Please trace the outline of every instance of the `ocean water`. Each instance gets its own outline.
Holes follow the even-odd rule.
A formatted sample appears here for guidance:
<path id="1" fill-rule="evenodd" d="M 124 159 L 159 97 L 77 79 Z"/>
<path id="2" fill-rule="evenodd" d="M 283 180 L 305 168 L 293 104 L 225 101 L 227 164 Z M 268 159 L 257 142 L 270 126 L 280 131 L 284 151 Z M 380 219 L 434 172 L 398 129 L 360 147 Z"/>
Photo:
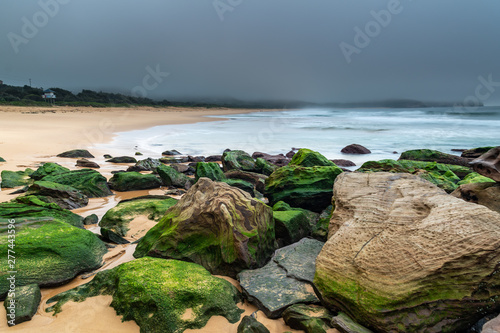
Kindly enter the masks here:
<path id="1" fill-rule="evenodd" d="M 397 159 L 404 150 L 427 148 L 452 153 L 451 149 L 461 149 L 500 145 L 500 107 L 483 107 L 475 110 L 451 108 L 397 109 L 311 109 L 264 112 L 218 117 L 220 121 L 198 123 L 194 124 L 159 126 L 147 129 L 119 133 L 111 143 L 98 145 L 97 148 L 127 155 L 139 150 L 146 157 L 157 157 L 166 149 L 175 149 L 184 154 L 209 156 L 222 153 L 225 148 L 244 150 L 251 154 L 256 151 L 266 152 L 271 154 L 286 153 L 293 148 L 309 148 L 320 152 L 330 159 L 350 159 L 359 165 L 366 161 L 388 158 Z M 373 152 L 368 155 L 346 155 L 339 152 L 343 147 L 353 143 L 361 144 Z"/>

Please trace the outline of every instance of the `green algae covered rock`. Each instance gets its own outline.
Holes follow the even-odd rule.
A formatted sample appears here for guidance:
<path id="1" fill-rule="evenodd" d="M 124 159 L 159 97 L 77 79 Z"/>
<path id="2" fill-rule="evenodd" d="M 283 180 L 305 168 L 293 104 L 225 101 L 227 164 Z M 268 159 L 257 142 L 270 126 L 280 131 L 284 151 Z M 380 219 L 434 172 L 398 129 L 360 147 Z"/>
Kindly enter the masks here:
<path id="1" fill-rule="evenodd" d="M 35 180 L 40 180 L 46 176 L 51 175 L 55 175 L 68 172 L 70 171 L 69 169 L 62 166 L 56 163 L 49 162 L 42 165 L 35 171 L 30 175 L 31 178 Z"/>
<path id="2" fill-rule="evenodd" d="M 62 208 L 71 210 L 86 206 L 88 203 L 88 197 L 86 196 L 80 191 L 70 186 L 46 181 L 37 181 L 32 185 L 31 185 L 25 195 L 32 195 L 38 197 L 42 201 L 49 203 L 54 203 L 58 205 Z"/>
<path id="3" fill-rule="evenodd" d="M 224 171 L 236 170 L 240 170 L 254 172 L 258 171 L 255 160 L 247 153 L 241 150 L 233 150 L 224 152 L 222 156 L 222 161 L 221 159 L 223 165 Z"/>
<path id="4" fill-rule="evenodd" d="M 330 161 L 320 153 L 313 151 L 309 149 L 300 149 L 293 157 L 289 164 L 290 165 L 294 165 L 306 167 L 321 166 L 337 166 L 331 161 Z"/>
<path id="5" fill-rule="evenodd" d="M 7 318 L 8 326 L 14 326 L 23 322 L 29 321 L 36 313 L 41 300 L 41 292 L 39 286 L 35 284 L 28 285 L 15 288 L 13 294 L 10 290 L 4 304 L 7 314 Z"/>
<path id="6" fill-rule="evenodd" d="M 54 220 L 70 224 L 79 228 L 83 228 L 82 217 L 67 210 L 63 209 L 58 205 L 54 203 L 47 203 L 34 196 L 21 196 L 9 202 L 0 203 L 0 219 L 14 219 L 17 221 L 28 219 L 35 220 L 33 219 L 42 220 Z"/>
<path id="7" fill-rule="evenodd" d="M 443 164 L 447 164 L 464 166 L 468 167 L 469 160 L 455 155 L 443 153 L 435 150 L 425 149 L 419 149 L 415 150 L 411 150 L 403 152 L 398 160 L 426 161 L 424 162 L 435 162 Z"/>
<path id="8" fill-rule="evenodd" d="M 270 333 L 270 331 L 261 323 L 257 321 L 258 320 L 251 316 L 244 316 L 237 328 L 237 333 Z"/>
<path id="9" fill-rule="evenodd" d="M 208 178 L 214 181 L 221 181 L 225 179 L 226 179 L 226 177 L 220 167 L 218 163 L 214 162 L 198 162 L 196 165 L 195 178 L 197 182 L 200 178 L 204 177 Z"/>
<path id="10" fill-rule="evenodd" d="M 6 160 L 4 158 L 0 157 L 0 162 L 6 162 Z"/>
<path id="11" fill-rule="evenodd" d="M 171 207 L 177 203 L 176 199 L 166 196 L 145 196 L 127 200 L 123 200 L 115 207 L 107 211 L 105 215 L 103 216 L 99 225 L 112 231 L 123 237 L 128 237 L 129 225 L 136 217 L 144 216 L 149 220 L 157 222 L 160 218 L 164 216 L 166 211 Z"/>
<path id="12" fill-rule="evenodd" d="M 342 332 L 349 333 L 373 333 L 372 331 L 359 324 L 352 320 L 349 316 L 342 312 L 339 312 L 337 316 L 333 317 L 331 323 L 334 328 L 336 328 Z"/>
<path id="13" fill-rule="evenodd" d="M 161 180 L 154 175 L 150 174 L 142 174 L 138 172 L 121 172 L 113 175 L 113 176 L 109 181 L 109 185 L 111 189 L 122 192 L 129 191 L 141 190 L 158 188 L 162 186 Z"/>
<path id="14" fill-rule="evenodd" d="M 175 170 L 172 166 L 160 165 L 156 170 L 162 181 L 164 185 L 168 186 L 172 186 L 180 188 L 189 189 L 195 181 L 194 179 L 188 177 L 184 174 Z"/>
<path id="15" fill-rule="evenodd" d="M 82 149 L 76 149 L 68 151 L 58 154 L 57 157 L 74 158 L 94 158 L 94 157 L 88 150 Z"/>
<path id="16" fill-rule="evenodd" d="M 5 170 L 0 173 L 1 181 L 1 188 L 12 188 L 20 186 L 28 185 L 32 183 L 32 180 L 28 177 L 33 173 L 33 169 L 28 168 L 23 171 L 11 171 Z"/>
<path id="17" fill-rule="evenodd" d="M 475 183 L 486 183 L 490 182 L 494 183 L 496 182 L 492 179 L 481 175 L 481 174 L 474 172 L 473 172 L 469 174 L 456 184 L 459 185 Z"/>
<path id="18" fill-rule="evenodd" d="M 225 179 L 221 181 L 229 185 L 240 189 L 248 193 L 253 197 L 255 196 L 254 191 L 254 185 L 251 183 L 247 181 L 239 179 Z"/>
<path id="19" fill-rule="evenodd" d="M 212 276 L 209 272 L 199 265 L 181 261 L 144 257 L 121 265 L 109 270 L 99 272 L 91 282 L 53 297 L 48 302 L 59 302 L 48 311 L 60 312 L 63 304 L 68 301 L 82 301 L 89 297 L 101 295 L 111 295 L 113 299 L 111 305 L 124 320 L 133 320 L 141 327 L 141 332 L 154 333 L 179 333 L 187 329 L 198 329 L 203 328 L 212 316 L 223 316 L 231 323 L 236 323 L 240 318 L 242 311 L 235 305 L 241 300 L 240 295 L 236 288 L 226 280 Z"/>
<path id="20" fill-rule="evenodd" d="M 15 219 L 15 264 L 12 268 L 16 271 L 16 287 L 32 284 L 36 284 L 40 286 L 53 286 L 62 284 L 72 279 L 78 274 L 96 269 L 101 266 L 102 258 L 107 251 L 103 242 L 92 232 L 74 227 L 65 222 L 55 219 L 25 217 L 26 215 L 18 215 Z M 13 230 L 9 225 L 9 221 L 2 216 L 0 222 L 0 244 L 11 244 L 8 230 Z M 9 288 L 7 279 L 9 269 L 1 269 L 0 274 L 0 300 L 7 292 Z M 3 259 L 8 257 L 8 251 L 13 249 L 3 245 L 0 249 L 0 255 Z M 1 206 L 0 211 L 5 211 Z"/>
<path id="21" fill-rule="evenodd" d="M 212 273 L 233 276 L 243 269 L 262 267 L 273 254 L 275 247 L 275 235 L 272 209 L 239 189 L 220 182 L 214 182 L 206 178 L 200 178 L 196 184 L 181 198 L 177 204 L 169 209 L 166 214 L 144 237 L 137 246 L 134 257 L 139 258 L 147 255 L 156 257 L 169 258 L 191 261 L 202 265 Z"/>
<path id="22" fill-rule="evenodd" d="M 109 196 L 113 194 L 110 190 L 107 184 L 107 179 L 98 172 L 91 169 L 82 169 L 55 174 L 50 174 L 42 178 L 43 181 L 48 181 L 71 186 L 79 190 L 89 198 L 104 197 Z"/>
<path id="23" fill-rule="evenodd" d="M 308 219 L 305 213 L 299 210 L 290 210 L 288 211 L 274 211 L 273 216 L 275 221 L 276 237 L 278 244 L 280 247 L 294 243 L 305 237 L 309 236 L 311 233 L 311 227 Z"/>
<path id="24" fill-rule="evenodd" d="M 331 320 L 332 315 L 330 313 L 326 308 L 318 306 L 314 306 L 302 304 L 295 304 L 287 308 L 283 313 L 283 318 L 286 324 L 293 329 L 302 330 L 308 333 L 326 333 L 328 329 L 330 329 L 329 325 Z"/>
<path id="25" fill-rule="evenodd" d="M 269 176 L 270 175 L 279 168 L 279 167 L 269 162 L 264 159 L 259 157 L 259 158 L 256 159 L 256 166 L 259 173 Z"/>
<path id="26" fill-rule="evenodd" d="M 274 204 L 279 201 L 284 201 L 292 206 L 307 209 L 316 212 L 320 212 L 331 204 L 333 189 L 333 184 L 337 176 L 343 172 L 338 166 L 318 166 L 312 167 L 290 166 L 285 166 L 274 172 L 266 181 L 266 188 L 265 193 L 269 200 L 270 204 Z"/>
<path id="27" fill-rule="evenodd" d="M 385 160 L 365 162 L 356 172 L 379 172 L 406 173 L 417 174 L 421 177 L 433 183 L 439 187 L 450 193 L 458 187 L 458 183 L 461 179 L 461 177 L 465 177 L 473 171 L 468 167 L 430 162 L 399 160 L 397 161 L 393 160 L 387 159 Z"/>

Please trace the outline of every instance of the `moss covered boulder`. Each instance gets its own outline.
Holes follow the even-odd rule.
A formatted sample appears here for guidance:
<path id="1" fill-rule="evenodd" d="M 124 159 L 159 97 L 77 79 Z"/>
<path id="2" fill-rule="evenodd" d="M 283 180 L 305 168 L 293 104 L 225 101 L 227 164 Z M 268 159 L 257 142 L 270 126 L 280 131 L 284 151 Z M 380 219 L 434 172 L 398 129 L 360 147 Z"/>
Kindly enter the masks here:
<path id="1" fill-rule="evenodd" d="M 126 156 L 122 156 L 118 157 L 114 157 L 110 159 L 106 160 L 106 162 L 113 163 L 137 163 L 137 161 L 134 157 Z"/>
<path id="2" fill-rule="evenodd" d="M 31 185 L 26 193 L 27 196 L 32 195 L 38 197 L 42 201 L 49 203 L 54 203 L 58 205 L 62 208 L 71 210 L 86 206 L 88 203 L 88 197 L 78 190 L 70 186 L 46 181 L 37 181 L 32 185 Z"/>
<path id="3" fill-rule="evenodd" d="M 426 162 L 435 162 L 443 164 L 447 164 L 464 166 L 468 167 L 469 160 L 465 158 L 458 156 L 450 154 L 440 152 L 435 150 L 425 149 L 418 149 L 416 150 L 411 150 L 403 152 L 400 156 L 399 160 L 425 161 Z"/>
<path id="4" fill-rule="evenodd" d="M 195 262 L 203 266 L 212 273 L 233 276 L 243 269 L 262 267 L 273 254 L 275 247 L 275 235 L 272 209 L 239 189 L 220 182 L 214 182 L 206 178 L 200 178 L 196 184 L 180 199 L 178 203 L 169 209 L 166 214 L 146 235 L 139 243 L 134 254 L 137 259 L 146 255 L 157 257 L 178 259 Z"/>
<path id="5" fill-rule="evenodd" d="M 265 175 L 269 176 L 270 175 L 279 168 L 279 167 L 264 159 L 259 157 L 259 158 L 256 159 L 256 163 L 257 171 L 258 172 Z"/>
<path id="6" fill-rule="evenodd" d="M 318 166 L 312 167 L 290 166 L 285 166 L 274 172 L 266 181 L 266 185 L 265 194 L 268 198 L 270 203 L 274 205 L 277 201 L 284 201 L 292 206 L 307 209 L 316 212 L 320 212 L 331 204 L 333 184 L 337 176 L 343 172 L 338 166 Z"/>
<path id="7" fill-rule="evenodd" d="M 186 176 L 186 175 L 178 171 L 170 166 L 162 165 L 157 167 L 156 171 L 162 180 L 164 185 L 187 189 L 188 189 L 194 184 L 195 180 Z"/>
<path id="8" fill-rule="evenodd" d="M 293 329 L 302 330 L 308 333 L 326 333 L 330 329 L 329 325 L 332 317 L 331 313 L 325 307 L 301 304 L 295 304 L 286 309 L 283 313 L 283 318 L 286 324 Z"/>
<path id="9" fill-rule="evenodd" d="M 6 162 L 6 160 L 4 158 L 0 157 L 0 162 Z"/>
<path id="10" fill-rule="evenodd" d="M 56 163 L 49 162 L 42 165 L 35 171 L 30 175 L 31 178 L 35 180 L 40 180 L 46 176 L 51 175 L 56 175 L 68 172 L 70 171 L 69 169 L 62 166 Z"/>
<path id="11" fill-rule="evenodd" d="M 498 273 L 500 258 L 500 215 L 490 209 L 455 198 L 439 188 L 415 175 L 383 173 L 346 173 L 337 178 L 334 188 L 335 210 L 330 223 L 329 237 L 316 260 L 316 272 L 314 283 L 328 307 L 342 310 L 360 324 L 379 332 L 461 332 L 489 313 L 500 311 L 500 277 Z"/>
<path id="12" fill-rule="evenodd" d="M 306 167 L 321 166 L 337 166 L 333 162 L 329 160 L 321 154 L 317 152 L 313 151 L 309 149 L 300 149 L 293 157 L 289 164 L 290 165 L 294 165 Z"/>
<path id="13" fill-rule="evenodd" d="M 287 211 L 274 211 L 273 216 L 275 221 L 276 237 L 278 244 L 280 247 L 294 243 L 305 237 L 310 236 L 311 232 L 311 227 L 308 219 L 306 214 L 299 210 L 289 210 Z"/>
<path id="14" fill-rule="evenodd" d="M 114 190 L 122 192 L 129 191 L 143 190 L 150 189 L 158 188 L 162 186 L 162 182 L 159 178 L 154 175 L 150 174 L 142 174 L 138 172 L 121 172 L 113 175 L 113 176 L 109 181 L 109 187 Z"/>
<path id="15" fill-rule="evenodd" d="M 237 333 L 270 333 L 270 331 L 261 323 L 257 321 L 258 320 L 251 316 L 244 316 L 237 328 Z"/>
<path id="16" fill-rule="evenodd" d="M 457 185 L 471 184 L 474 183 L 489 183 L 487 182 L 496 183 L 493 179 L 486 177 L 478 173 L 474 172 L 469 174 L 457 183 Z"/>
<path id="17" fill-rule="evenodd" d="M 231 151 L 227 151 L 223 153 L 222 158 L 222 162 L 224 171 L 235 170 L 240 170 L 254 172 L 258 171 L 255 160 L 247 153 L 241 150 L 233 150 Z"/>
<path id="18" fill-rule="evenodd" d="M 9 219 L 22 220 L 26 219 L 47 220 L 54 220 L 70 224 L 79 228 L 83 228 L 82 217 L 67 210 L 63 209 L 58 205 L 54 203 L 47 203 L 34 196 L 21 196 L 9 202 L 0 203 L 0 219 Z"/>
<path id="19" fill-rule="evenodd" d="M 226 178 L 218 163 L 214 162 L 199 162 L 196 164 L 195 177 L 196 181 L 201 178 L 204 177 L 208 178 L 214 181 L 221 181 L 225 179 L 227 179 Z"/>
<path id="20" fill-rule="evenodd" d="M 255 189 L 253 184 L 247 181 L 239 179 L 225 179 L 221 181 L 229 185 L 240 189 L 246 192 L 252 196 L 253 197 L 255 197 Z"/>
<path id="21" fill-rule="evenodd" d="M 28 168 L 23 171 L 11 171 L 5 170 L 0 173 L 1 181 L 1 188 L 12 188 L 20 186 L 28 185 L 32 183 L 32 181 L 29 177 L 33 172 L 33 170 Z"/>
<path id="22" fill-rule="evenodd" d="M 104 197 L 109 196 L 113 194 L 110 190 L 107 183 L 107 179 L 98 172 L 91 169 L 82 169 L 56 174 L 50 174 L 42 178 L 42 180 L 71 186 L 79 190 L 89 198 Z"/>
<path id="23" fill-rule="evenodd" d="M 111 209 L 103 216 L 99 225 L 103 228 L 106 228 L 129 240 L 138 239 L 144 235 L 160 218 L 164 216 L 166 211 L 171 207 L 177 203 L 177 200 L 167 196 L 145 196 L 121 201 L 118 205 Z M 133 230 L 134 234 L 129 233 Z"/>
<path id="24" fill-rule="evenodd" d="M 110 270 L 99 272 L 91 282 L 53 297 L 48 302 L 59 302 L 49 310 L 60 311 L 63 304 L 67 301 L 82 301 L 89 297 L 101 295 L 111 295 L 113 299 L 111 305 L 124 320 L 134 320 L 144 333 L 179 333 L 187 329 L 198 329 L 203 328 L 212 316 L 224 316 L 231 324 L 239 321 L 242 311 L 236 305 L 240 300 L 240 295 L 236 288 L 226 280 L 212 276 L 207 270 L 197 264 L 180 261 L 145 257 L 121 265 Z"/>
<path id="25" fill-rule="evenodd" d="M 16 272 L 16 287 L 32 284 L 36 284 L 42 287 L 59 285 L 72 279 L 80 273 L 94 270 L 101 266 L 102 258 L 107 251 L 103 242 L 92 232 L 74 227 L 67 223 L 56 219 L 26 217 L 18 214 L 15 220 L 15 264 L 10 268 L 0 270 L 0 300 L 5 296 L 9 288 L 7 277 L 9 277 L 8 271 L 13 268 Z M 0 222 L 0 244 L 7 244 L 0 247 L 0 255 L 6 259 L 11 242 L 9 220 L 1 217 Z M 0 211 L 4 211 L 2 206 Z"/>
<path id="26" fill-rule="evenodd" d="M 15 287 L 13 293 L 10 289 L 4 304 L 4 307 L 7 313 L 7 320 L 8 326 L 14 326 L 23 322 L 29 321 L 36 313 L 41 300 L 41 292 L 39 286 L 36 284 L 31 284 L 25 286 Z"/>

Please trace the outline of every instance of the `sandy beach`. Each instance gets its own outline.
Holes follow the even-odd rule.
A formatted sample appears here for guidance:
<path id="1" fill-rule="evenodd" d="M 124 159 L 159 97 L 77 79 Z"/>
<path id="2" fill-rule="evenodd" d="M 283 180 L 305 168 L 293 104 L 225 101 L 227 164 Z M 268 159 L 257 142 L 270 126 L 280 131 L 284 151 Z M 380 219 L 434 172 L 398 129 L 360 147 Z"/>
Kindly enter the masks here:
<path id="1" fill-rule="evenodd" d="M 164 108 L 141 107 L 137 108 L 96 108 L 74 107 L 21 107 L 1 106 L 0 111 L 0 156 L 8 162 L 0 163 L 0 170 L 20 170 L 29 167 L 36 169 L 41 162 L 56 162 L 75 170 L 75 159 L 58 158 L 54 156 L 66 150 L 91 147 L 95 144 L 110 141 L 116 132 L 147 128 L 158 125 L 181 124 L 214 121 L 204 116 L 239 114 L 266 110 L 232 109 Z M 81 303 L 70 302 L 63 307 L 63 311 L 55 316 L 44 311 L 49 306 L 44 303 L 51 297 L 63 291 L 73 288 L 90 280 L 77 277 L 71 282 L 58 288 L 42 288 L 42 301 L 37 313 L 31 321 L 8 328 L 3 303 L 0 303 L 0 332 L 139 332 L 139 328 L 134 321 L 123 322 L 110 305 L 112 296 L 93 297 Z M 91 199 L 88 206 L 73 211 L 83 216 L 95 213 L 101 218 L 107 210 L 113 207 L 121 200 L 147 194 L 164 194 L 162 189 L 119 193 L 111 197 Z M 107 261 L 101 269 L 111 268 L 123 262 L 132 260 L 133 246 L 118 246 L 106 255 Z M 201 332 L 236 332 L 238 324 L 230 324 L 224 317 L 213 317 Z M 274 333 L 289 331 L 296 332 L 285 325 L 282 319 L 269 321 L 261 311 L 256 316 Z M 125 165 L 101 164 L 102 168 L 98 171 L 109 178 L 112 170 L 123 169 Z M 0 202 L 7 201 L 13 198 L 11 194 L 15 189 L 0 190 Z M 239 305 L 248 315 L 258 310 L 255 306 L 245 303 Z M 101 160 L 103 153 L 89 148 L 92 153 Z M 98 226 L 92 226 L 88 229 L 95 231 Z M 230 281 L 238 286 L 237 281 Z"/>

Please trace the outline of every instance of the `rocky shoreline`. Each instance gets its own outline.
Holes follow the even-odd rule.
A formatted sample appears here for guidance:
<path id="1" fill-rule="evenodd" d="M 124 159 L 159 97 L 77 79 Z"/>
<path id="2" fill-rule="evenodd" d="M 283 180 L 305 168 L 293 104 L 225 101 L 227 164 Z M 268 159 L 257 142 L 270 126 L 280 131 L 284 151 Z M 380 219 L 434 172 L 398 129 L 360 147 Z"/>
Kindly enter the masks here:
<path id="1" fill-rule="evenodd" d="M 0 272 L 0 299 L 4 301 L 9 326 L 30 320 L 39 308 L 41 288 L 62 285 L 82 274 L 94 276 L 90 282 L 55 296 L 47 302 L 48 312 L 59 313 L 67 301 L 80 301 L 100 295 L 112 295 L 111 305 L 124 320 L 134 320 L 143 332 L 182 332 L 187 329 L 203 329 L 212 316 L 223 316 L 231 323 L 238 323 L 237 332 L 270 332 L 255 316 L 241 316 L 242 310 L 237 305 L 243 301 L 253 304 L 268 318 L 282 318 L 289 328 L 310 332 L 480 332 L 483 324 L 492 332 L 500 332 L 499 317 L 500 278 L 497 274 L 500 260 L 500 147 L 483 147 L 464 151 L 460 156 L 424 149 L 403 152 L 398 160 L 368 161 L 354 172 L 344 168 L 354 164 L 347 160 L 329 160 L 311 149 L 294 149 L 287 154 L 273 155 L 232 150 L 211 156 L 186 156 L 174 150 L 165 151 L 162 157 L 139 160 L 141 155 L 108 157 L 106 162 L 124 166 L 108 179 L 101 174 L 92 154 L 84 150 L 67 151 L 57 157 L 75 160 L 74 171 L 50 161 L 34 169 L 1 172 L 1 188 L 18 188 L 15 199 L 0 203 L 0 254 L 5 259 L 16 248 L 15 283 L 10 280 L 9 268 Z M 88 205 L 91 198 L 107 198 L 115 192 L 161 189 L 165 195 L 148 195 L 121 201 L 102 216 L 81 216 L 71 211 Z M 102 267 L 105 254 L 118 246 L 132 246 L 136 246 L 133 260 L 109 269 Z M 370 150 L 359 145 L 350 145 L 342 150 L 347 154 L 369 154 Z M 215 274 L 238 279 L 240 290 Z"/>

